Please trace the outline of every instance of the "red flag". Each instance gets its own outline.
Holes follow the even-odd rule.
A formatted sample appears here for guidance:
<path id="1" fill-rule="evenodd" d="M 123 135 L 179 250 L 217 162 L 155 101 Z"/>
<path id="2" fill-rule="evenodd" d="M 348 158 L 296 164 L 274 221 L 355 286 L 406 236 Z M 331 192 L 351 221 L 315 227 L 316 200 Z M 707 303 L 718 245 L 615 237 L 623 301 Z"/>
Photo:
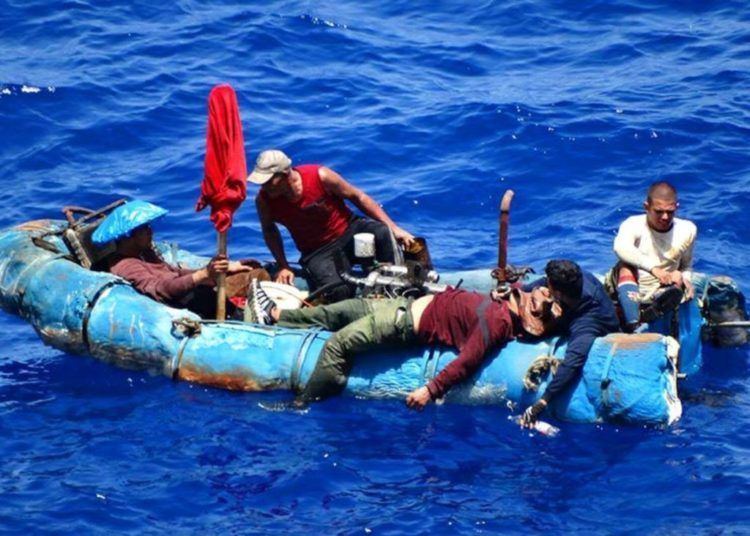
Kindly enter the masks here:
<path id="1" fill-rule="evenodd" d="M 204 177 L 201 187 L 201 195 L 196 206 L 196 211 L 200 211 L 207 206 L 211 206 L 211 220 L 219 234 L 227 231 L 232 225 L 233 214 L 246 198 L 247 167 L 241 121 L 235 92 L 231 86 L 224 84 L 215 86 L 210 92 L 208 102 L 208 122 L 206 142 L 206 152 L 204 166 Z"/>

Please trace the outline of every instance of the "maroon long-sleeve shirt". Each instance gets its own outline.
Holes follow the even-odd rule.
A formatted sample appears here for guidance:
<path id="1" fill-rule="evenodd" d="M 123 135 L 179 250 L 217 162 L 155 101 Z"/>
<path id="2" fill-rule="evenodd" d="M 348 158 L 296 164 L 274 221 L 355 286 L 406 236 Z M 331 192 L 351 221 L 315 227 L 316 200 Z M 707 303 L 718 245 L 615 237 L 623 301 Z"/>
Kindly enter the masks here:
<path id="1" fill-rule="evenodd" d="M 130 257 L 123 257 L 116 260 L 110 267 L 110 272 L 131 282 L 138 291 L 151 297 L 159 302 L 171 305 L 177 305 L 196 285 L 193 281 L 192 276 L 193 270 L 184 269 L 175 267 L 158 258 L 153 252 L 145 251 L 140 258 Z"/>
<path id="2" fill-rule="evenodd" d="M 499 303 L 482 294 L 450 288 L 444 292 L 437 294 L 422 315 L 417 335 L 421 342 L 429 344 L 439 343 L 457 348 L 460 354 L 452 361 L 433 379 L 426 385 L 433 399 L 442 397 L 453 385 L 462 381 L 477 371 L 490 351 L 504 344 L 514 338 L 517 324 L 506 303 Z"/>

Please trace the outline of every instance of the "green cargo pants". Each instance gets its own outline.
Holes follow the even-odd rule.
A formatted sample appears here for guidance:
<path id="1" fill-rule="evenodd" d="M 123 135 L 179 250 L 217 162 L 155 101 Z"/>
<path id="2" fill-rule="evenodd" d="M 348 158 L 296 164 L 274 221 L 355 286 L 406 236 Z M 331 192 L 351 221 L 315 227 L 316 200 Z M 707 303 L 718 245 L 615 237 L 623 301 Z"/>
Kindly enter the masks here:
<path id="1" fill-rule="evenodd" d="M 336 332 L 327 341 L 314 370 L 305 387 L 299 395 L 300 399 L 307 401 L 324 398 L 338 393 L 345 387 L 351 367 L 353 356 L 378 346 L 391 346 L 416 343 L 411 312 L 411 299 L 404 298 L 388 299 L 358 299 L 345 300 L 334 304 L 309 308 L 290 310 L 282 310 L 277 325 L 295 328 L 316 326 Z"/>

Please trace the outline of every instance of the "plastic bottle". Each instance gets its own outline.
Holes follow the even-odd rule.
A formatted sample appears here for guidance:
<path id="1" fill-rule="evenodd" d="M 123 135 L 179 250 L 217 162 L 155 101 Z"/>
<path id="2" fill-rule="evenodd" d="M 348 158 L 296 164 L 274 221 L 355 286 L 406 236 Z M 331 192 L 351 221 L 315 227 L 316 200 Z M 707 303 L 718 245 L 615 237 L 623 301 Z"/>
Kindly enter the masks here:
<path id="1" fill-rule="evenodd" d="M 534 424 L 534 430 L 545 436 L 552 437 L 556 436 L 560 430 L 556 427 L 548 423 L 543 421 L 537 420 Z"/>

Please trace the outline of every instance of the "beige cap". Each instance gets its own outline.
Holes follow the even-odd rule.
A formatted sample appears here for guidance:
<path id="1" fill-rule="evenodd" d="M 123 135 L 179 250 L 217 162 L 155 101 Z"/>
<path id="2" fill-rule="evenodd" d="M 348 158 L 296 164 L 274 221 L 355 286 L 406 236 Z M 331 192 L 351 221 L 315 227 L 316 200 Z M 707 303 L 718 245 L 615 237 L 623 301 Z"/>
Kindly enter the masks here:
<path id="1" fill-rule="evenodd" d="M 276 173 L 285 171 L 291 167 L 292 161 L 285 153 L 279 150 L 267 150 L 260 153 L 256 161 L 255 167 L 252 173 L 248 176 L 248 180 L 256 184 L 264 184 Z"/>

